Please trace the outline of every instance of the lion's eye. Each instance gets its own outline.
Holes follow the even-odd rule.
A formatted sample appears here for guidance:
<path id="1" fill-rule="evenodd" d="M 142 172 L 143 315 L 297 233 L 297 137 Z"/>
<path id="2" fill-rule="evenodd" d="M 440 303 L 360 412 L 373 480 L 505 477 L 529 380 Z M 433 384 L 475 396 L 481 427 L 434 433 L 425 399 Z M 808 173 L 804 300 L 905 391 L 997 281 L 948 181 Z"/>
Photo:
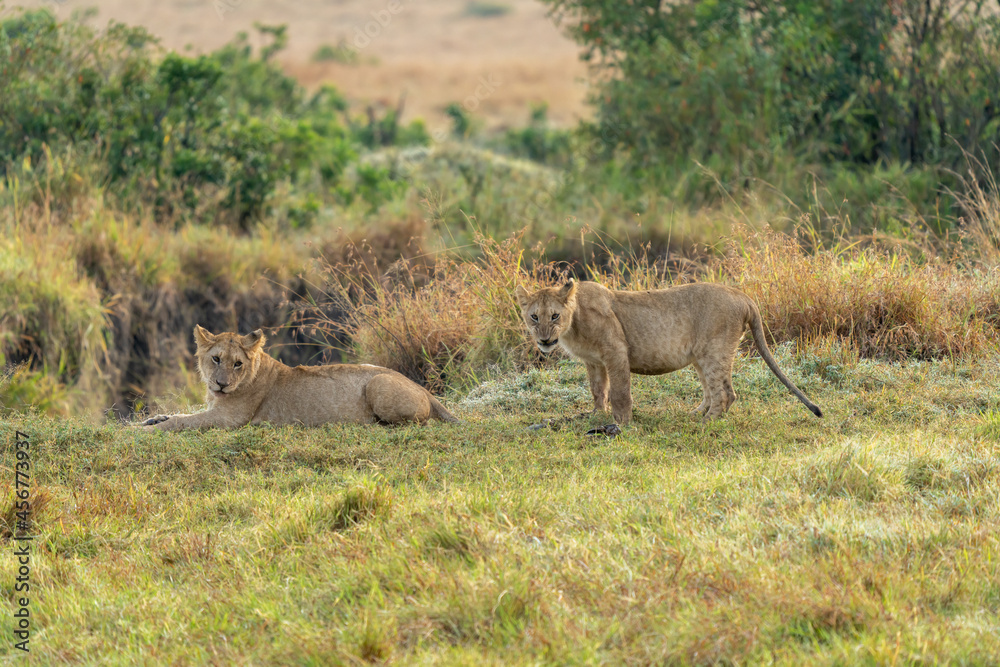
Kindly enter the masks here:
<path id="1" fill-rule="evenodd" d="M 551 318 L 553 321 L 558 319 L 559 317 L 559 313 L 553 313 L 552 318 Z"/>
<path id="2" fill-rule="evenodd" d="M 217 356 L 213 356 L 212 359 L 215 364 L 219 364 L 220 362 L 220 358 Z"/>
<path id="3" fill-rule="evenodd" d="M 236 361 L 234 364 L 234 368 L 239 368 L 242 366 L 242 362 L 240 361 Z"/>
<path id="4" fill-rule="evenodd" d="M 537 322 L 538 322 L 538 318 L 537 314 L 532 314 L 531 317 L 532 321 Z"/>

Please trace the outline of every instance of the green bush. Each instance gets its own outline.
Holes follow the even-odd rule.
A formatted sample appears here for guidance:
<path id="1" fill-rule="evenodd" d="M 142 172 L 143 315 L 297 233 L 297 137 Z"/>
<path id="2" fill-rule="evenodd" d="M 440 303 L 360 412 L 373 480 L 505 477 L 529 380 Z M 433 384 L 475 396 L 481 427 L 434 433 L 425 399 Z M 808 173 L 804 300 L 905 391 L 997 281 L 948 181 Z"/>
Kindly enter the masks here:
<path id="1" fill-rule="evenodd" d="M 342 40 L 335 46 L 325 44 L 321 46 L 313 53 L 312 58 L 313 62 L 335 62 L 350 65 L 356 65 L 361 61 L 358 52 Z"/>
<path id="2" fill-rule="evenodd" d="M 67 145 L 90 153 L 90 159 L 101 163 L 109 193 L 126 206 L 152 207 L 161 219 L 227 220 L 244 229 L 266 214 L 282 184 L 304 181 L 335 197 L 341 177 L 366 141 L 337 119 L 347 110 L 344 99 L 329 86 L 310 96 L 271 61 L 286 42 L 284 27 L 257 26 L 269 44 L 255 53 L 244 34 L 214 53 L 192 58 L 158 51 L 156 41 L 142 29 L 113 24 L 101 33 L 76 20 L 60 23 L 46 10 L 21 13 L 0 23 L 0 55 L 7 64 L 0 72 L 0 168 L 9 176 L 14 168 L 43 161 L 53 151 Z M 427 141 L 418 123 L 382 139 L 382 143 Z M 302 223 L 317 206 L 315 192 L 302 210 L 290 211 L 290 218 Z"/>
<path id="3" fill-rule="evenodd" d="M 962 149 L 976 153 L 1000 141 L 1000 106 L 996 103 L 1000 82 L 1000 33 L 997 16 L 987 15 L 980 2 L 954 7 L 948 0 L 885 2 L 878 0 L 828 0 L 818 3 L 788 3 L 771 0 L 722 3 L 712 0 L 683 0 L 651 7 L 646 3 L 620 3 L 614 0 L 545 0 L 557 15 L 568 22 L 570 32 L 585 48 L 584 56 L 610 71 L 595 97 L 600 112 L 597 130 L 610 149 L 625 148 L 636 166 L 648 167 L 692 158 L 731 165 L 728 175 L 737 179 L 768 171 L 769 156 L 779 149 L 828 162 L 871 164 L 881 161 L 940 164 L 953 169 L 963 162 Z"/>
<path id="4" fill-rule="evenodd" d="M 532 107 L 529 124 L 523 128 L 507 130 L 503 139 L 504 147 L 515 156 L 522 157 L 547 165 L 565 168 L 571 166 L 573 153 L 572 135 L 570 131 L 550 128 L 547 104 L 543 103 Z"/>
<path id="5" fill-rule="evenodd" d="M 512 9 L 509 5 L 497 2 L 488 2 L 475 0 L 467 3 L 463 15 L 480 18 L 491 18 L 504 16 L 510 13 Z"/>
<path id="6" fill-rule="evenodd" d="M 383 147 L 394 146 L 428 145 L 431 139 L 422 120 L 413 121 L 408 125 L 401 125 L 400 121 L 403 111 L 405 96 L 399 102 L 396 108 L 388 110 L 380 117 L 372 105 L 367 108 L 365 121 L 360 121 L 348 118 L 351 134 L 354 140 L 366 148 L 375 149 Z"/>

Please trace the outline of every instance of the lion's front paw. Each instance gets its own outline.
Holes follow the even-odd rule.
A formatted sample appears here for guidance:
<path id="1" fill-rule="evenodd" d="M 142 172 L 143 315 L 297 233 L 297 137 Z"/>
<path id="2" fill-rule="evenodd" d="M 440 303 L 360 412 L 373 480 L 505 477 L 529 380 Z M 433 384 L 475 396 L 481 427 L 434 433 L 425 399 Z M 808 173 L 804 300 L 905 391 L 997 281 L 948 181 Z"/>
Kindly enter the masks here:
<path id="1" fill-rule="evenodd" d="M 140 422 L 139 426 L 153 426 L 160 423 L 166 421 L 172 417 L 169 415 L 157 415 Z"/>

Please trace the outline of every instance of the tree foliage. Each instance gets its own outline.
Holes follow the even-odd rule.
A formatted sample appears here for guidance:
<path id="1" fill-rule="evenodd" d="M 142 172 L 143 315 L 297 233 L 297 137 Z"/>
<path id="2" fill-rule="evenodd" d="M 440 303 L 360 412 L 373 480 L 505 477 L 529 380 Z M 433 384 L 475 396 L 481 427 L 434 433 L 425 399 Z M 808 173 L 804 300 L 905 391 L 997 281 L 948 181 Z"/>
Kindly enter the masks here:
<path id="1" fill-rule="evenodd" d="M 788 2 L 773 0 L 544 0 L 584 49 L 583 57 L 606 72 L 596 96 L 601 137 L 611 137 L 610 148 L 626 148 L 636 163 L 644 166 L 690 158 L 730 165 L 730 176 L 752 175 L 764 169 L 776 150 L 789 150 L 820 160 L 866 164 L 887 160 L 955 166 L 961 159 L 962 150 L 977 151 L 1000 141 L 1000 33 L 995 8 L 988 10 L 984 0 L 831 0 Z"/>
<path id="2" fill-rule="evenodd" d="M 346 102 L 331 86 L 309 95 L 273 62 L 273 57 L 287 42 L 284 27 L 256 26 L 266 44 L 255 54 L 245 34 L 213 53 L 195 57 L 163 52 L 146 30 L 113 23 L 101 32 L 76 19 L 60 23 L 48 10 L 22 12 L 0 22 L 0 171 L 42 162 L 53 151 L 69 148 L 100 164 L 110 192 L 129 204 L 152 207 L 165 217 L 229 221 L 243 229 L 262 218 L 281 184 L 302 181 L 338 196 L 342 174 L 366 143 L 361 129 L 338 119 L 346 116 Z M 317 206 L 312 197 L 303 211 L 291 211 L 293 219 L 306 221 Z M 422 141 L 422 127 L 398 133 L 406 140 Z"/>

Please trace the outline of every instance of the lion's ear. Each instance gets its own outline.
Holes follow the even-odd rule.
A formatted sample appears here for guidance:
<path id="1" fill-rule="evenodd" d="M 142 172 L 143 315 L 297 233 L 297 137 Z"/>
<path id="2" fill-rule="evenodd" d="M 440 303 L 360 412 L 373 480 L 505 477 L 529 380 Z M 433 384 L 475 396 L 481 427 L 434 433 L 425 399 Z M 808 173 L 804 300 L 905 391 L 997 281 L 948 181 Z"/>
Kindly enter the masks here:
<path id="1" fill-rule="evenodd" d="M 242 346 L 249 351 L 261 348 L 266 340 L 266 337 L 261 329 L 257 329 L 251 333 L 241 337 L 240 341 Z"/>
<path id="2" fill-rule="evenodd" d="M 558 297 L 565 303 L 575 296 L 577 287 L 577 285 L 574 279 L 570 278 L 566 284 L 559 290 Z"/>
<path id="3" fill-rule="evenodd" d="M 529 297 L 529 293 L 527 291 L 522 285 L 518 285 L 515 289 L 515 297 L 520 305 L 523 307 L 527 302 Z"/>
<path id="4" fill-rule="evenodd" d="M 196 345 L 200 348 L 210 347 L 216 341 L 216 336 L 199 325 L 196 324 L 193 332 Z"/>

